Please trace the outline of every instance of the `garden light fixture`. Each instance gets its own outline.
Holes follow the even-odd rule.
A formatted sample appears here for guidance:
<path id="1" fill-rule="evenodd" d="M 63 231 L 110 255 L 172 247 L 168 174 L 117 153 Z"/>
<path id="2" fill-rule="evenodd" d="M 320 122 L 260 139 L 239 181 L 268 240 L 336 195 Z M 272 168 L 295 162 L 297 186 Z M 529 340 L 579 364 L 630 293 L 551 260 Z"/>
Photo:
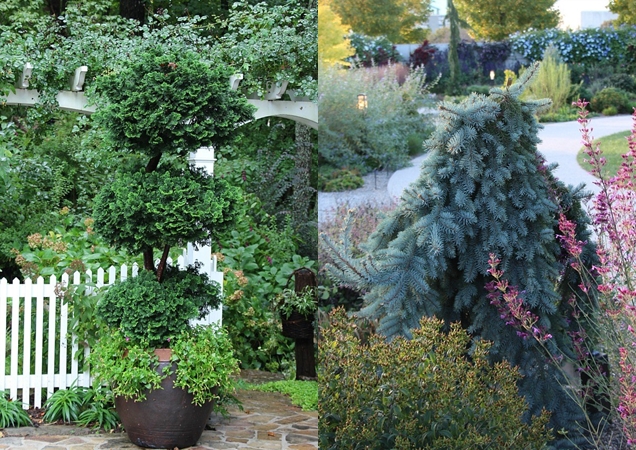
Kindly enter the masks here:
<path id="1" fill-rule="evenodd" d="M 367 107 L 368 107 L 368 103 L 366 94 L 358 94 L 357 99 L 357 107 L 359 110 L 366 111 Z"/>

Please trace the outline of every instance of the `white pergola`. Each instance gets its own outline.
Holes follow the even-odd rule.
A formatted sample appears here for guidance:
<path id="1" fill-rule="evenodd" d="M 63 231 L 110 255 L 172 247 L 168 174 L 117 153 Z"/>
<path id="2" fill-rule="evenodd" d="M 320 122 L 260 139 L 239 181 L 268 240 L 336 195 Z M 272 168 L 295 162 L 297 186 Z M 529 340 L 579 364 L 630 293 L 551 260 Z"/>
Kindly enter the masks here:
<path id="1" fill-rule="evenodd" d="M 287 91 L 287 82 L 271 83 L 268 90 L 263 99 L 252 98 L 248 97 L 247 102 L 257 107 L 255 119 L 270 117 L 280 117 L 293 120 L 315 129 L 318 127 L 318 113 L 317 104 L 301 97 L 297 97 L 295 91 Z M 88 70 L 88 66 L 81 66 L 76 69 L 70 80 L 70 89 L 59 91 L 56 98 L 60 109 L 87 114 L 95 113 L 95 106 L 88 106 L 88 101 L 83 91 L 84 80 Z M 33 106 L 39 102 L 39 92 L 29 88 L 29 80 L 33 71 L 33 66 L 28 62 L 24 67 L 14 93 L 9 93 L 3 103 L 7 105 Z M 231 89 L 237 90 L 243 77 L 241 73 L 230 77 L 229 81 Z M 287 94 L 291 100 L 282 100 L 283 95 Z"/>

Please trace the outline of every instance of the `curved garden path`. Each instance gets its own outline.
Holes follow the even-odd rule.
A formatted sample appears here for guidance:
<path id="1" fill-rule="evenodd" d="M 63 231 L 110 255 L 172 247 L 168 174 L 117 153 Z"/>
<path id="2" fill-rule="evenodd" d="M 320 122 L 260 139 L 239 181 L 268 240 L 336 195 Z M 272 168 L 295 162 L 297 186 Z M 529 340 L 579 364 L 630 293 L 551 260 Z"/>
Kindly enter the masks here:
<path id="1" fill-rule="evenodd" d="M 373 175 L 366 175 L 364 187 L 353 191 L 330 193 L 319 192 L 319 222 L 326 220 L 338 204 L 347 203 L 352 207 L 364 203 L 384 204 L 398 201 L 406 187 L 416 180 L 420 172 L 420 166 L 427 155 L 422 155 L 412 160 L 412 166 L 395 172 L 389 176 L 384 173 L 377 174 L 377 185 Z M 538 134 L 541 141 L 538 145 L 538 149 L 545 157 L 548 163 L 558 163 L 555 174 L 558 178 L 567 184 L 575 186 L 585 182 L 587 190 L 597 193 L 599 188 L 593 183 L 594 177 L 580 167 L 576 160 L 576 156 L 582 145 L 581 140 L 580 126 L 577 121 L 566 122 L 545 124 Z M 632 126 L 632 118 L 628 115 L 592 118 L 590 123 L 593 139 L 623 131 L 630 130 Z"/>

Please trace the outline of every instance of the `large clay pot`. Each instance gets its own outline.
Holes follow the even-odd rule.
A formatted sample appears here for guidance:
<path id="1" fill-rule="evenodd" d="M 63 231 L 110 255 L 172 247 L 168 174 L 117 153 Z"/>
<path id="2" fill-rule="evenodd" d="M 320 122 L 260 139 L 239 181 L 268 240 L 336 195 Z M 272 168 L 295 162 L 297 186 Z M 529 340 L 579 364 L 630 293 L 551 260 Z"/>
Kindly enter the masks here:
<path id="1" fill-rule="evenodd" d="M 199 406 L 192 404 L 193 396 L 183 389 L 173 387 L 176 376 L 173 366 L 173 374 L 162 382 L 162 389 L 146 391 L 146 400 L 139 402 L 119 397 L 115 397 L 115 406 L 127 434 L 132 443 L 141 447 L 169 449 L 189 447 L 195 445 L 201 436 L 213 407 L 213 402 L 209 402 Z M 157 369 L 160 373 L 163 368 L 171 364 L 168 357 L 160 355 L 160 361 Z"/>

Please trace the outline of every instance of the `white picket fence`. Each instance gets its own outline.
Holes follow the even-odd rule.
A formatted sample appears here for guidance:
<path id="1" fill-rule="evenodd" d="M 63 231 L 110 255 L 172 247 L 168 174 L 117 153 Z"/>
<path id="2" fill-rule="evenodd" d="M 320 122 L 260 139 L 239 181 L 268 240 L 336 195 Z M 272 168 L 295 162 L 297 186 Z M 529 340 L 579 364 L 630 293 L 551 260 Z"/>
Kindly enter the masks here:
<path id="1" fill-rule="evenodd" d="M 4 278 L 0 280 L 0 317 L 5 317 L 5 321 L 0 321 L 0 366 L 5 368 L 4 376 L 0 377 L 0 392 L 8 391 L 10 399 L 21 401 L 25 409 L 29 407 L 41 407 L 44 401 L 58 389 L 65 389 L 74 384 L 78 386 L 90 386 L 91 380 L 88 366 L 80 367 L 80 361 L 74 357 L 79 349 L 77 339 L 73 336 L 69 339 L 69 318 L 68 304 L 62 301 L 58 295 L 60 286 L 69 287 L 70 276 L 64 273 L 59 282 L 55 276 L 51 276 L 46 284 L 41 276 L 33 283 L 29 278 L 22 283 L 16 278 L 11 284 Z M 81 274 L 76 271 L 73 275 L 71 286 L 93 281 L 96 287 L 113 284 L 117 279 L 125 280 L 128 276 L 129 268 L 123 264 L 119 270 L 112 266 L 106 271 L 98 269 L 95 281 L 90 270 L 86 272 L 83 281 Z M 216 272 L 216 263 L 214 259 L 206 270 L 211 279 L 223 284 L 223 272 Z M 220 310 L 217 310 L 201 322 L 208 323 L 220 320 Z M 136 276 L 138 269 L 136 264 L 130 268 L 130 276 Z M 180 267 L 184 267 L 184 257 L 180 257 L 177 263 Z M 90 351 L 87 346 L 82 353 L 86 357 Z"/>

